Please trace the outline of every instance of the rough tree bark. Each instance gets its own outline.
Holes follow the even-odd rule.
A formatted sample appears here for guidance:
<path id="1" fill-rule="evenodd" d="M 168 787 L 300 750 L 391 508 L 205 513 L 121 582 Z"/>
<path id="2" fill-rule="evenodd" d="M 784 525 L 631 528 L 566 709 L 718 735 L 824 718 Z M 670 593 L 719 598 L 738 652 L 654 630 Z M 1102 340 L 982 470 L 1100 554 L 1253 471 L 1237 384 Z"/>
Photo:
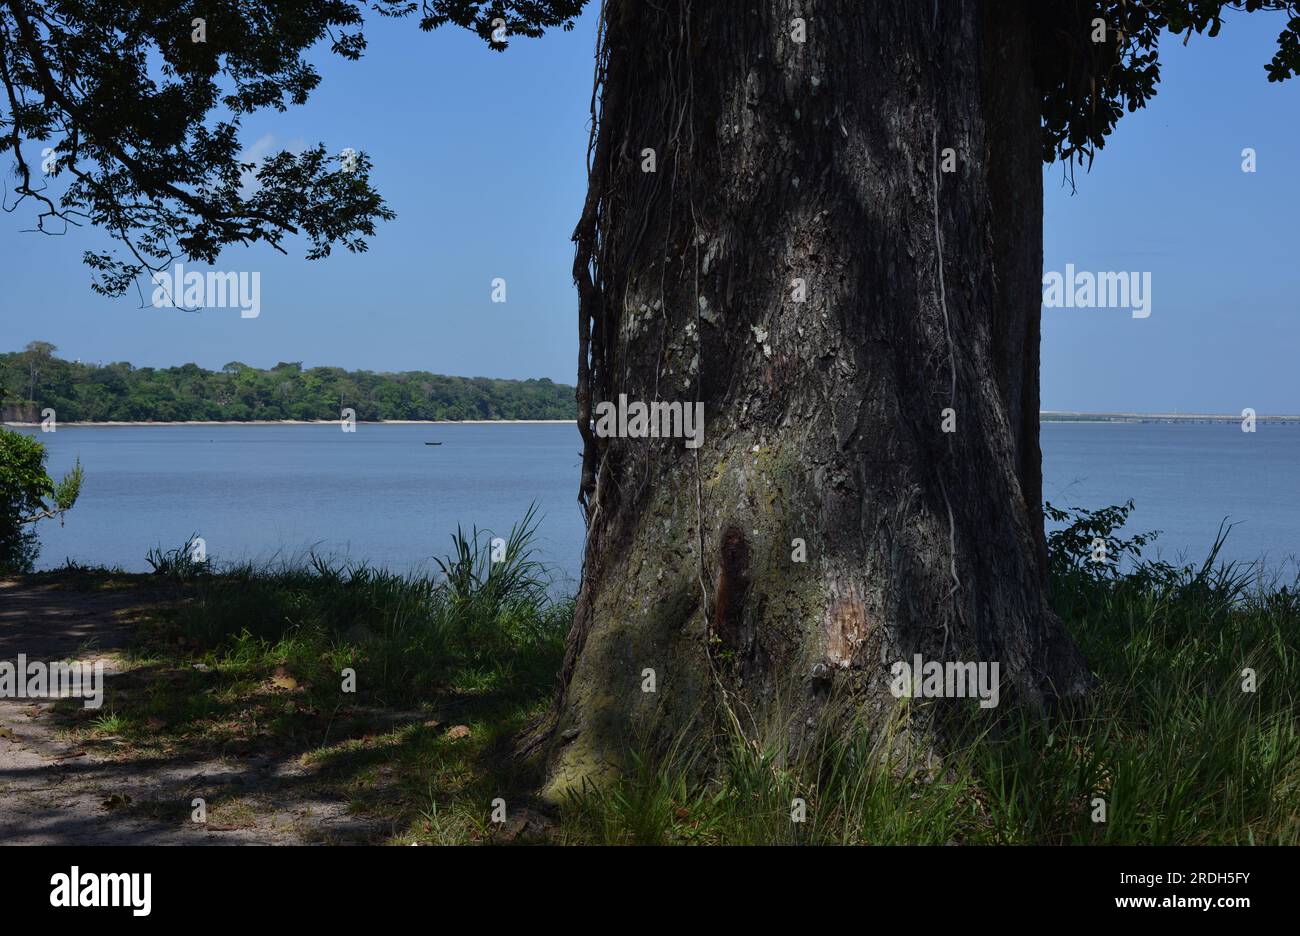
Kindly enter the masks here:
<path id="1" fill-rule="evenodd" d="M 1087 691 L 1087 668 L 1046 601 L 1038 427 L 1038 363 L 1042 209 L 1038 99 L 1032 76 L 1032 33 L 1020 3 L 970 0 L 766 0 L 759 2 L 609 0 L 603 19 L 589 195 L 575 236 L 580 309 L 579 421 L 586 445 L 582 489 L 590 529 L 584 576 L 555 709 L 547 728 L 550 797 L 616 770 L 628 745 L 710 722 L 720 699 L 756 718 L 778 698 L 795 726 L 808 723 L 832 688 L 849 689 L 868 713 L 896 705 L 887 690 L 892 660 L 999 661 L 1003 699 L 1039 709 Z M 705 443 L 694 451 L 678 440 L 597 437 L 588 422 L 595 405 L 622 395 L 638 401 L 704 401 Z M 946 408 L 954 410 L 956 432 L 942 431 Z M 654 670 L 655 692 L 643 692 L 645 670 Z M 655 172 L 644 171 L 646 149 L 655 150 Z"/>

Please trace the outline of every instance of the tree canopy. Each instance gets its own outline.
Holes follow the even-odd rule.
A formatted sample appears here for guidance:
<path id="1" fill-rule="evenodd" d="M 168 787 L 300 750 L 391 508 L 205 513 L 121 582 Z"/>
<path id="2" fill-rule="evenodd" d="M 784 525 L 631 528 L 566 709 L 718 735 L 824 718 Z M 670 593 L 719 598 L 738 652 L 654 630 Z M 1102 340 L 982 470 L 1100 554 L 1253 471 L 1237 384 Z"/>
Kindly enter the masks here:
<path id="1" fill-rule="evenodd" d="M 378 223 L 395 215 L 369 181 L 370 157 L 363 151 L 343 162 L 321 142 L 296 154 L 281 150 L 255 165 L 242 157 L 241 120 L 252 112 L 303 104 L 322 79 L 308 57 L 319 45 L 346 59 L 359 59 L 367 48 L 363 30 L 366 14 L 414 19 L 424 31 L 450 24 L 472 31 L 498 51 L 514 36 L 538 36 L 551 27 L 570 29 L 588 0 L 308 0 L 287 4 L 263 0 L 216 0 L 203 6 L 159 0 L 5 0 L 0 5 L 0 147 L 12 160 L 16 183 L 6 208 L 33 203 L 37 230 L 57 235 L 69 225 L 94 224 L 118 242 L 115 250 L 85 252 L 95 290 L 114 297 L 178 257 L 212 264 L 225 246 L 263 242 L 284 253 L 291 237 L 304 241 L 307 259 L 325 258 L 336 247 L 363 252 Z M 1275 56 L 1265 67 L 1269 81 L 1282 81 L 1300 70 L 1300 6 L 1293 0 L 1040 0 L 1025 6 L 1035 21 L 1038 82 L 1043 94 L 1044 157 L 1089 163 L 1124 112 L 1146 106 L 1160 79 L 1158 40 L 1162 34 L 1218 33 L 1230 11 L 1286 13 Z M 24 144 L 42 144 L 42 161 L 35 166 Z"/>
<path id="2" fill-rule="evenodd" d="M 1059 159 L 1090 164 L 1124 113 L 1143 108 L 1155 93 L 1162 74 L 1158 46 L 1162 34 L 1182 36 L 1185 43 L 1194 34 L 1219 35 L 1227 13 L 1265 11 L 1287 14 L 1274 57 L 1264 66 L 1269 81 L 1278 82 L 1294 76 L 1300 68 L 1300 5 L 1293 0 L 1104 0 L 1097 2 L 1058 0 L 1030 5 L 1036 17 L 1036 70 L 1043 97 L 1044 160 L 1050 162 Z"/>

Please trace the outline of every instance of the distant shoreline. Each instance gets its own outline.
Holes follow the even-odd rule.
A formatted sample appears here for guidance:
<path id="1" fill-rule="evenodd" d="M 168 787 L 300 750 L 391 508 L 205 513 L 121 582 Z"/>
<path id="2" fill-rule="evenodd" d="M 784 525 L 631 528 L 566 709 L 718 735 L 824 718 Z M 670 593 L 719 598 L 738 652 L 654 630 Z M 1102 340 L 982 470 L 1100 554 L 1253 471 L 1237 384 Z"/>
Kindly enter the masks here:
<path id="1" fill-rule="evenodd" d="M 1152 413 L 1091 413 L 1060 411 L 1041 411 L 1039 421 L 1057 423 L 1083 422 L 1094 423 L 1241 423 L 1244 417 L 1240 414 Z M 1300 424 L 1300 415 L 1268 415 L 1256 414 L 1255 423 L 1267 422 Z"/>
<path id="2" fill-rule="evenodd" d="M 1040 421 L 1050 423 L 1238 423 L 1244 418 L 1238 414 L 1103 413 L 1091 413 L 1060 411 L 1042 411 Z M 339 425 L 340 419 L 325 420 L 130 421 L 73 421 L 56 423 L 60 427 L 164 427 L 187 426 L 262 426 Z M 576 419 L 550 420 L 542 419 L 530 420 L 483 419 L 479 420 L 357 420 L 359 425 L 576 425 Z M 1256 423 L 1287 423 L 1300 425 L 1300 415 L 1256 415 Z M 6 421 L 2 425 L 12 428 L 39 428 L 42 423 Z"/>

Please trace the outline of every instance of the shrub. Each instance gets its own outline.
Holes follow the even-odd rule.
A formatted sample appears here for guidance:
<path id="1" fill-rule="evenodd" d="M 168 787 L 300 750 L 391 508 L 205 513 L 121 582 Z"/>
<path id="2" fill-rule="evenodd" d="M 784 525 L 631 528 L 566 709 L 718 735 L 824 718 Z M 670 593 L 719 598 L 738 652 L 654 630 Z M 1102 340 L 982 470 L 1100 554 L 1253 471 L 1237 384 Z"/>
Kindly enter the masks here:
<path id="1" fill-rule="evenodd" d="M 44 446 L 32 437 L 0 428 L 0 572 L 26 572 L 31 570 L 38 555 L 39 543 L 31 525 L 42 519 L 59 518 L 73 506 L 80 492 L 83 474 L 79 461 L 71 472 L 57 483 L 50 478 L 45 467 L 47 454 Z"/>

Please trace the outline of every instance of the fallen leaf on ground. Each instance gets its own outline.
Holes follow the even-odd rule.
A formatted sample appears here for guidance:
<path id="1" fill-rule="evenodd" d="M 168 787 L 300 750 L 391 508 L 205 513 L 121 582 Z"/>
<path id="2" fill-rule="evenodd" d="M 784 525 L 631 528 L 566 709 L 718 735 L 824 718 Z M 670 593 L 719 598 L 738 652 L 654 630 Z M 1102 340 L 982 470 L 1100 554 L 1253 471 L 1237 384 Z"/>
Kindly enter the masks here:
<path id="1" fill-rule="evenodd" d="M 540 813 L 525 808 L 512 817 L 501 830 L 498 839 L 506 842 L 535 839 L 545 839 L 554 827 L 554 822 L 548 817 Z"/>

